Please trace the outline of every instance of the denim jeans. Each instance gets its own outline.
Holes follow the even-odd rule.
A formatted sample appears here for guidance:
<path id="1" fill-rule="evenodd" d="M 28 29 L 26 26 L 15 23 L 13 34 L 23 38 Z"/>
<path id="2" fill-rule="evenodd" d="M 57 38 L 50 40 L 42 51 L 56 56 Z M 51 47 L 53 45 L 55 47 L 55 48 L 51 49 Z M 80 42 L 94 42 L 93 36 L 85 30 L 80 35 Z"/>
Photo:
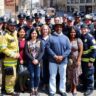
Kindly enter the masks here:
<path id="1" fill-rule="evenodd" d="M 64 63 L 60 64 L 60 65 L 55 63 L 49 62 L 49 71 L 50 75 L 49 86 L 49 92 L 54 94 L 55 92 L 56 94 L 56 80 L 57 70 L 59 69 L 60 80 L 59 91 L 61 92 L 65 92 L 66 90 L 66 72 L 67 64 L 62 64 Z"/>
<path id="2" fill-rule="evenodd" d="M 31 88 L 31 89 L 36 88 L 38 88 L 40 80 L 40 64 L 35 65 L 31 63 L 28 65 L 28 68 L 30 76 Z"/>

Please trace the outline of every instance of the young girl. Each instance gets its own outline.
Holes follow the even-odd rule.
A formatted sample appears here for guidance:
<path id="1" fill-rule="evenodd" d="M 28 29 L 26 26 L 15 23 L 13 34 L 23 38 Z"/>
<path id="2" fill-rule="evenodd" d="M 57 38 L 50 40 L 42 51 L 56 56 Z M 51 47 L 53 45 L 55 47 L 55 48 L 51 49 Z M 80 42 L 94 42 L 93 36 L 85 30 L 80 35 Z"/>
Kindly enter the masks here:
<path id="1" fill-rule="evenodd" d="M 26 44 L 26 48 L 25 49 L 27 57 L 28 67 L 30 75 L 31 87 L 31 91 L 30 96 L 36 95 L 37 96 L 38 94 L 38 89 L 40 78 L 40 61 L 42 58 L 44 51 L 43 43 L 36 37 L 38 36 L 36 30 L 32 29 L 30 32 L 30 35 L 29 40 Z"/>

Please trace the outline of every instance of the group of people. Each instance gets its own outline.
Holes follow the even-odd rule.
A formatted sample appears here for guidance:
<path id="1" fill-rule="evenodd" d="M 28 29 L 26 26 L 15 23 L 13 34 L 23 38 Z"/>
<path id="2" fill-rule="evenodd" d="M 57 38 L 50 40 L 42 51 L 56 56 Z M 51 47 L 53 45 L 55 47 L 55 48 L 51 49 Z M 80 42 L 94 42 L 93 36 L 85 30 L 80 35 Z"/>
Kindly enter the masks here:
<path id="1" fill-rule="evenodd" d="M 40 84 L 42 84 L 42 90 L 46 90 L 48 88 L 49 92 L 49 96 L 54 96 L 56 93 L 56 88 L 57 90 L 56 83 L 56 82 L 58 78 L 60 83 L 59 86 L 59 91 L 61 95 L 62 96 L 67 96 L 66 92 L 66 81 L 68 81 L 67 83 L 70 84 L 70 90 L 72 94 L 72 96 L 78 96 L 77 91 L 77 85 L 81 83 L 83 84 L 84 92 L 84 96 L 88 96 L 93 93 L 94 87 L 94 75 L 96 68 L 95 62 L 96 54 L 96 40 L 95 42 L 96 36 L 95 30 L 96 22 L 96 18 L 93 22 L 93 18 L 92 16 L 88 14 L 86 15 L 82 18 L 78 12 L 76 13 L 75 13 L 73 17 L 66 14 L 65 13 L 61 19 L 61 17 L 57 16 L 54 17 L 54 24 L 52 24 L 51 20 L 51 16 L 47 15 L 45 17 L 45 23 L 41 23 L 42 14 L 40 13 L 35 13 L 34 16 L 29 15 L 27 16 L 26 17 L 25 13 L 20 13 L 18 16 L 18 23 L 17 25 L 17 21 L 13 18 L 8 19 L 4 17 L 0 17 L 0 62 L 2 65 L 2 90 L 4 90 L 5 88 L 6 94 L 14 96 L 15 95 L 14 90 L 16 84 L 16 80 L 20 81 L 19 82 L 20 89 L 23 93 L 26 89 L 26 88 L 30 86 L 30 96 L 38 96 L 38 89 Z M 23 69 L 28 70 L 28 71 L 27 75 L 26 72 L 22 72 Z M 29 85 L 26 86 L 27 79 L 29 79 Z M 62 18 L 62 22 L 61 21 Z"/>

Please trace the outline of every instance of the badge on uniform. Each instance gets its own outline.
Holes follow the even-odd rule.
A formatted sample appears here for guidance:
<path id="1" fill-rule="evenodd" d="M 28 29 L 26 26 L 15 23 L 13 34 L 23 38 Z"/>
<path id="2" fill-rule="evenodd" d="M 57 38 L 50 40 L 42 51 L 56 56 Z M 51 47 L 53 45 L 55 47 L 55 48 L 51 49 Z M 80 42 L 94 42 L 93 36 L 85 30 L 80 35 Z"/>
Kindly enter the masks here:
<path id="1" fill-rule="evenodd" d="M 87 42 L 87 39 L 85 39 L 84 42 Z"/>
<path id="2" fill-rule="evenodd" d="M 96 45 L 96 42 L 94 38 L 92 41 L 94 45 L 95 43 Z"/>

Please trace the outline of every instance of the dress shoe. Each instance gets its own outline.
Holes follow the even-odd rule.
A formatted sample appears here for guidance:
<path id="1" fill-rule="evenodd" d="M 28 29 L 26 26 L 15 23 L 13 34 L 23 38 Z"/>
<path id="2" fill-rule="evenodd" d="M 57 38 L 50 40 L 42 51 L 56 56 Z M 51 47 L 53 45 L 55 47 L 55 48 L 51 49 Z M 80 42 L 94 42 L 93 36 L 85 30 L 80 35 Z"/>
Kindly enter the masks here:
<path id="1" fill-rule="evenodd" d="M 84 94 L 84 96 L 88 96 L 92 94 L 93 92 L 93 90 L 87 90 Z"/>
<path id="2" fill-rule="evenodd" d="M 55 96 L 55 94 L 51 93 L 49 93 L 49 96 Z"/>
<path id="3" fill-rule="evenodd" d="M 60 95 L 62 96 L 66 96 L 68 95 L 64 92 L 60 92 Z"/>

